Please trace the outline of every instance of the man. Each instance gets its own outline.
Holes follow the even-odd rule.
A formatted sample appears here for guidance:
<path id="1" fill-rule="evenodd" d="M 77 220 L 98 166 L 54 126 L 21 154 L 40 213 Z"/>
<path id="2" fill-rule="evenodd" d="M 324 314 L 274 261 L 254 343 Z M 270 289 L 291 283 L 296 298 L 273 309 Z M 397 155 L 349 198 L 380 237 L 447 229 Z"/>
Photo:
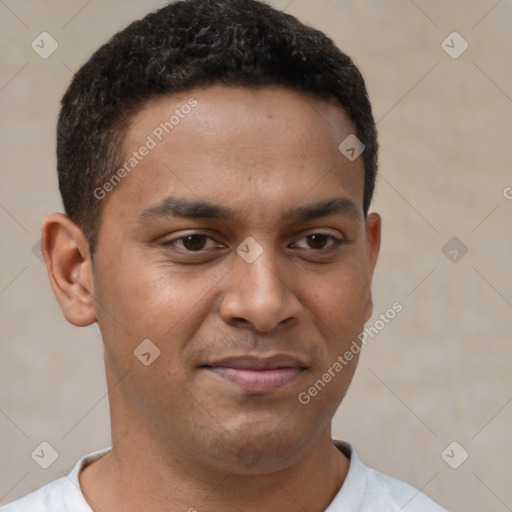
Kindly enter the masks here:
<path id="1" fill-rule="evenodd" d="M 59 185 L 67 215 L 51 214 L 43 225 L 43 250 L 51 284 L 67 321 L 79 327 L 97 322 L 103 336 L 112 425 L 112 447 L 82 458 L 69 475 L 3 508 L 5 512 L 221 511 L 443 511 L 414 487 L 365 467 L 350 444 L 331 439 L 331 421 L 352 380 L 361 346 L 359 335 L 372 312 L 371 282 L 380 246 L 380 215 L 369 212 L 377 166 L 376 130 L 364 82 L 355 65 L 324 34 L 300 24 L 296 19 L 255 0 L 187 0 L 169 5 L 129 26 L 98 50 L 75 76 L 62 101 L 57 144 Z"/>

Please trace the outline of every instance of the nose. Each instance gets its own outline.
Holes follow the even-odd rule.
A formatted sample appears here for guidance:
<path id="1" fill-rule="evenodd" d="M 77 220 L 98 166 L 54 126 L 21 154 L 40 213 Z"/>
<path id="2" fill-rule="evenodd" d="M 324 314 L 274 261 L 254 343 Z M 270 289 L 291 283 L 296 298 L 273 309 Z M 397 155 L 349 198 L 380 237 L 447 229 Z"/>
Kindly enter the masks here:
<path id="1" fill-rule="evenodd" d="M 284 273 L 278 267 L 275 256 L 271 250 L 267 249 L 251 264 L 236 254 L 231 271 L 227 275 L 227 286 L 222 298 L 220 306 L 220 314 L 224 322 L 232 326 L 251 328 L 261 332 L 269 332 L 276 328 L 296 322 L 302 313 L 303 306 L 291 287 L 297 284 L 295 279 L 291 279 L 289 273 Z"/>

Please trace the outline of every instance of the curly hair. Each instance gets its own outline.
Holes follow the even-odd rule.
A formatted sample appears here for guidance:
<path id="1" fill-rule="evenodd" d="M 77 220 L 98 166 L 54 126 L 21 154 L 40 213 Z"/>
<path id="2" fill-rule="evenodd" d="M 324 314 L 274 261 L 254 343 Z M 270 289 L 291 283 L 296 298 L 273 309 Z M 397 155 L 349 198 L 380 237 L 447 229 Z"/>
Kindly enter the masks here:
<path id="1" fill-rule="evenodd" d="M 57 167 L 60 191 L 66 214 L 82 228 L 93 254 L 101 218 L 101 203 L 92 192 L 111 177 L 122 160 L 122 142 L 130 119 L 149 99 L 215 84 L 224 84 L 251 88 L 279 85 L 339 104 L 351 120 L 356 136 L 365 144 L 363 210 L 366 216 L 373 195 L 377 171 L 377 132 L 363 77 L 351 59 L 325 34 L 300 22 L 294 17 L 257 0 L 183 0 L 172 3 L 130 24 L 97 50 L 75 75 L 62 99 L 57 128 Z"/>

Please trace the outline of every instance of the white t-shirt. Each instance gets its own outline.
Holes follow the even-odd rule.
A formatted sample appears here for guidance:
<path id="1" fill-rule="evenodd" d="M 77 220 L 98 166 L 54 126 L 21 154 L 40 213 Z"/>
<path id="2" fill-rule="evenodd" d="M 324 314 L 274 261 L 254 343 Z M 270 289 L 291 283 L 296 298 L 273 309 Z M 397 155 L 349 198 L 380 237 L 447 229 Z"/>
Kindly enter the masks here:
<path id="1" fill-rule="evenodd" d="M 335 445 L 350 459 L 349 471 L 341 488 L 325 512 L 448 512 L 411 485 L 367 467 L 361 461 L 352 445 L 342 441 L 334 441 Z M 78 476 L 81 469 L 110 451 L 109 447 L 108 449 L 95 452 L 80 459 L 68 476 L 54 481 L 18 500 L 0 508 L 0 512 L 92 512 L 80 489 Z"/>

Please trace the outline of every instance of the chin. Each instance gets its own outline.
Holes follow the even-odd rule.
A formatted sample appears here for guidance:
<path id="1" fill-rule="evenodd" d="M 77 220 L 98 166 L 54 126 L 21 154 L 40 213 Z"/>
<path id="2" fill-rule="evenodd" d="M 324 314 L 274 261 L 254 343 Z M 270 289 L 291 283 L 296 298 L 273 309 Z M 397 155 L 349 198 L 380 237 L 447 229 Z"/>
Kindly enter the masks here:
<path id="1" fill-rule="evenodd" d="M 294 429 L 284 421 L 282 426 L 286 428 L 282 430 L 278 428 L 269 429 L 267 424 L 267 429 L 256 429 L 254 425 L 237 431 L 230 435 L 226 430 L 219 432 L 215 439 L 211 438 L 204 440 L 209 446 L 204 448 L 210 457 L 213 464 L 230 473 L 245 474 L 261 474 L 280 471 L 292 465 L 302 456 L 305 449 L 308 445 L 308 436 L 301 432 L 299 428 Z"/>

